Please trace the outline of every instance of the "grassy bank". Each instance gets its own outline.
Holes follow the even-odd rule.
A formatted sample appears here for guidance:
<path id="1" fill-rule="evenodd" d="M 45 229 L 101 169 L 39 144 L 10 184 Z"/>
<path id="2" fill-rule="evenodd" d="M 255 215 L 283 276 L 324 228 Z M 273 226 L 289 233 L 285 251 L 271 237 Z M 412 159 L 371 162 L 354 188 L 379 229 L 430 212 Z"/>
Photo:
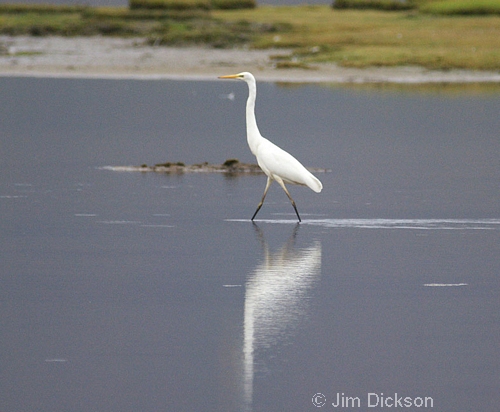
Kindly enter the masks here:
<path id="1" fill-rule="evenodd" d="M 0 33 L 14 35 L 62 35 L 66 36 L 89 35 L 140 36 L 155 44 L 182 45 L 200 44 L 215 47 L 231 47 L 244 44 L 254 48 L 289 48 L 293 50 L 289 57 L 275 62 L 282 67 L 313 67 L 316 62 L 333 62 L 348 67 L 416 65 L 434 69 L 457 69 L 500 70 L 500 8 L 500 0 L 455 1 L 427 0 L 406 1 L 406 6 L 396 10 L 388 8 L 392 0 L 379 0 L 383 7 L 373 10 L 374 1 L 358 0 L 344 0 L 344 6 L 337 8 L 326 6 L 255 7 L 254 0 L 131 0 L 130 7 L 100 7 L 29 5 L 0 5 Z M 359 8 L 360 1 L 369 4 L 369 8 Z"/>
<path id="2" fill-rule="evenodd" d="M 375 10 L 331 10 L 323 6 L 304 6 L 299 8 L 295 7 L 261 7 L 253 11 L 216 12 L 213 16 L 228 21 L 235 20 L 273 24 L 286 23 L 290 29 L 275 33 L 261 34 L 254 42 L 254 47 L 291 47 L 294 51 L 291 60 L 302 64 L 308 63 L 334 61 L 343 66 L 350 67 L 416 65 L 434 69 L 451 69 L 455 68 L 493 70 L 500 70 L 500 16 L 458 16 L 452 17 L 403 11 L 397 12 L 387 12 Z"/>

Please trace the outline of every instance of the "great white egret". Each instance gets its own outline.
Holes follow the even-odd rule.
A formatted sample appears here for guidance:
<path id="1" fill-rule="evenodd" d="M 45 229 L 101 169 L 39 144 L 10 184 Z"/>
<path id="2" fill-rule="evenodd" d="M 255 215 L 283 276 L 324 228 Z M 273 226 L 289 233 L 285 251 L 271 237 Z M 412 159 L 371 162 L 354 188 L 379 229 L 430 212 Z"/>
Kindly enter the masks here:
<path id="1" fill-rule="evenodd" d="M 321 182 L 313 175 L 294 157 L 261 135 L 257 125 L 255 114 L 256 88 L 256 81 L 253 75 L 248 72 L 244 72 L 232 75 L 220 76 L 219 79 L 236 79 L 245 81 L 249 89 L 249 94 L 246 105 L 246 119 L 247 141 L 251 151 L 255 156 L 260 167 L 267 176 L 267 183 L 261 200 L 254 214 L 251 218 L 252 222 L 262 206 L 272 181 L 275 180 L 283 189 L 291 202 L 300 223 L 301 221 L 295 202 L 286 188 L 285 183 L 295 184 L 308 186 L 312 190 L 317 193 L 321 192 L 323 187 Z"/>

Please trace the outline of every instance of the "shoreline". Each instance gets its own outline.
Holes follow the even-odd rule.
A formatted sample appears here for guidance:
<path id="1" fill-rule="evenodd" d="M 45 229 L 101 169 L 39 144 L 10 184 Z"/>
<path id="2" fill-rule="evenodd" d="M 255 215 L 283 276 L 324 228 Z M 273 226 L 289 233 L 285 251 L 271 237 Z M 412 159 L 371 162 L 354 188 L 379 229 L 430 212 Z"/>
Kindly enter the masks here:
<path id="1" fill-rule="evenodd" d="M 236 159 L 228 159 L 222 164 L 213 164 L 206 162 L 200 164 L 186 165 L 181 162 L 173 163 L 169 162 L 162 164 L 158 164 L 151 166 L 144 164 L 140 166 L 105 166 L 99 167 L 99 169 L 117 172 L 132 172 L 174 174 L 197 173 L 221 173 L 231 175 L 265 174 L 258 164 L 248 163 L 243 163 Z M 331 169 L 323 168 L 318 168 L 308 167 L 307 169 L 313 173 L 326 173 L 331 172 Z"/>
<path id="2" fill-rule="evenodd" d="M 259 81 L 301 83 L 388 83 L 411 84 L 438 83 L 500 83 L 500 72 L 458 70 L 440 71 L 416 67 L 376 67 L 361 69 L 339 67 L 335 64 L 311 64 L 311 68 L 276 69 L 272 60 L 273 56 L 289 54 L 289 50 L 284 49 L 262 50 L 228 49 L 212 49 L 201 47 L 170 47 L 145 45 L 142 38 L 84 37 L 58 37 L 0 36 L 0 77 L 86 78 L 154 80 L 216 80 L 218 76 L 246 71 L 253 72 Z"/>

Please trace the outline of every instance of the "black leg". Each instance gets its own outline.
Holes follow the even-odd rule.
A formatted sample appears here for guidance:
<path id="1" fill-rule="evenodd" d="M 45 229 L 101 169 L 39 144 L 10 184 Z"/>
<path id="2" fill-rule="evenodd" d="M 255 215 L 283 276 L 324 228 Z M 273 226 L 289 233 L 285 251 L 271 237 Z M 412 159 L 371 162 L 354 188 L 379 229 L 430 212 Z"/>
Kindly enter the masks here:
<path id="1" fill-rule="evenodd" d="M 292 205 L 295 211 L 299 222 L 301 222 L 301 219 L 299 214 L 295 203 L 293 199 L 289 193 L 284 183 L 280 178 L 280 180 L 276 179 L 276 180 L 280 185 L 283 189 L 291 202 Z"/>
<path id="2" fill-rule="evenodd" d="M 271 184 L 272 180 L 268 177 L 264 193 L 262 198 L 254 214 L 251 219 L 253 221 L 257 214 L 261 208 L 263 204 L 268 191 Z"/>

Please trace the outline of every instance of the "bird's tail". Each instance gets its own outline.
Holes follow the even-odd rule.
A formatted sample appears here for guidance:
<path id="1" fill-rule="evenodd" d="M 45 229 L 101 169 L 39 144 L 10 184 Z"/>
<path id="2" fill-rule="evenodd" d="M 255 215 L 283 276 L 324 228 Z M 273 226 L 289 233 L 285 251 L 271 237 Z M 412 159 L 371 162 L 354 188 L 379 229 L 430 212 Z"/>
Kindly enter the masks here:
<path id="1" fill-rule="evenodd" d="M 323 186 L 320 180 L 315 177 L 312 173 L 307 181 L 307 186 L 312 190 L 317 193 L 320 193 L 322 190 Z"/>

